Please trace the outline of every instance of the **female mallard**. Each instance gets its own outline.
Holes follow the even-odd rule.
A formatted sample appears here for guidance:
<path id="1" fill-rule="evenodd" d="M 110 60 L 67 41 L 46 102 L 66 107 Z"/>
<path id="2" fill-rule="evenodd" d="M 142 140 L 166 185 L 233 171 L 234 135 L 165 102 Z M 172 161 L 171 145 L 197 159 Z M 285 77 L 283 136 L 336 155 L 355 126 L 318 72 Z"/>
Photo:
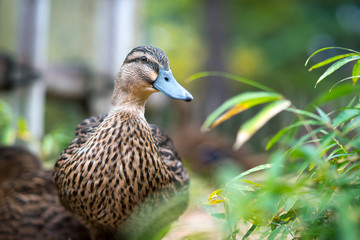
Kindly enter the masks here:
<path id="1" fill-rule="evenodd" d="M 18 239 L 31 240 L 66 240 L 70 239 L 75 240 L 81 240 L 90 239 L 88 229 L 82 224 L 79 221 L 74 214 L 66 210 L 61 204 L 58 197 L 56 189 L 52 180 L 52 172 L 41 169 L 41 161 L 37 157 L 27 150 L 21 147 L 13 146 L 0 146 L 0 172 L 5 173 L 1 175 L 0 190 L 0 240 L 14 240 Z"/>
<path id="2" fill-rule="evenodd" d="M 75 131 L 75 138 L 59 157 L 55 165 L 54 178 L 59 194 L 61 202 L 71 211 L 80 216 L 83 221 L 88 225 L 93 239 L 110 238 L 117 232 L 123 236 L 135 238 L 143 238 L 153 234 L 165 225 L 174 220 L 185 210 L 187 204 L 189 179 L 181 160 L 174 149 L 171 141 L 162 130 L 155 126 L 148 124 L 144 116 L 145 104 L 152 93 L 159 91 L 172 98 L 189 101 L 193 99 L 190 93 L 177 83 L 171 72 L 167 56 L 160 49 L 149 46 L 141 46 L 133 49 L 127 56 L 116 78 L 109 113 L 84 120 Z"/>
<path id="3" fill-rule="evenodd" d="M 37 170 L 41 168 L 41 161 L 36 156 L 26 149 L 22 147 L 16 146 L 0 146 L 0 186 L 4 181 L 10 182 L 17 179 L 22 175 L 30 171 Z"/>

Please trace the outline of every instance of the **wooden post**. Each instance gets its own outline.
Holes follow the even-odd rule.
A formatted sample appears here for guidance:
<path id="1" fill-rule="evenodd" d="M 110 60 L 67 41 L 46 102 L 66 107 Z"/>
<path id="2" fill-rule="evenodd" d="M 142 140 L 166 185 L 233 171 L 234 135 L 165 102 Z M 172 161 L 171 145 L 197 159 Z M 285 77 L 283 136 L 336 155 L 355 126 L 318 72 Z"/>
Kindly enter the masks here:
<path id="1" fill-rule="evenodd" d="M 136 44 L 134 37 L 136 21 L 135 14 L 138 0 L 103 0 L 98 2 L 98 10 L 96 22 L 97 28 L 96 32 L 97 36 L 97 70 L 102 76 L 106 76 L 106 81 L 111 81 L 106 84 L 108 87 L 113 81 L 121 66 L 126 55 Z M 107 89 L 111 92 L 92 94 L 90 101 L 91 112 L 94 114 L 104 113 L 109 106 L 112 89 Z M 104 83 L 102 78 L 96 83 L 93 84 L 99 89 L 104 88 Z M 101 84 L 103 86 L 97 86 Z"/>
<path id="2" fill-rule="evenodd" d="M 116 75 L 127 53 L 134 45 L 135 14 L 136 10 L 137 0 L 104 0 L 99 2 L 98 24 L 98 28 L 97 32 L 99 33 L 98 45 L 99 67 L 99 71 L 105 74 L 110 74 L 114 76 Z"/>
<path id="3" fill-rule="evenodd" d="M 18 61 L 21 65 L 33 68 L 37 70 L 41 73 L 46 67 L 47 59 L 48 22 L 50 7 L 50 0 L 21 0 L 19 6 L 19 26 L 17 38 L 18 40 Z M 40 140 L 43 135 L 44 127 L 44 119 L 45 91 L 46 89 L 44 80 L 40 73 L 40 77 L 31 84 L 26 91 L 24 107 L 24 114 L 28 124 L 29 130 L 32 135 L 36 140 Z"/>

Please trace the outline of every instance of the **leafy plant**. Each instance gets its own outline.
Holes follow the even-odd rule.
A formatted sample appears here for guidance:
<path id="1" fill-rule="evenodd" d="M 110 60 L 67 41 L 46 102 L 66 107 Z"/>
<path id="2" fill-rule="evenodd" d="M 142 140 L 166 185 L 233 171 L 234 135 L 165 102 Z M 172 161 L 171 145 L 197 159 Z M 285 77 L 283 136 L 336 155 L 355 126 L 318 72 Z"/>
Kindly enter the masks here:
<path id="1" fill-rule="evenodd" d="M 260 86 L 262 91 L 242 93 L 228 100 L 210 115 L 203 124 L 203 129 L 209 129 L 250 108 L 261 104 L 265 105 L 258 113 L 243 124 L 238 132 L 234 147 L 238 148 L 243 144 L 272 117 L 284 110 L 295 114 L 297 120 L 280 131 L 270 139 L 266 147 L 269 150 L 278 147 L 271 155 L 269 163 L 249 170 L 239 175 L 230 181 L 222 188 L 211 193 L 205 205 L 218 210 L 212 216 L 224 220 L 227 239 L 233 239 L 254 237 L 260 239 L 360 239 L 360 164 L 359 160 L 360 146 L 360 105 L 357 94 L 350 90 L 346 94 L 354 94 L 352 101 L 342 108 L 327 112 L 319 105 L 315 107 L 314 111 L 298 109 L 280 94 L 272 91 L 266 91 Z M 352 79 L 355 84 L 360 74 L 360 53 L 349 49 L 337 48 L 351 52 L 335 56 L 312 66 L 310 70 L 333 63 L 319 78 L 316 84 L 350 61 L 356 61 L 351 77 L 339 81 Z M 261 180 L 254 181 L 254 172 L 262 171 Z M 316 54 L 322 51 L 336 48 L 324 48 L 312 54 L 306 63 Z M 327 99 L 334 99 L 345 95 L 337 93 Z M 326 103 L 323 99 L 317 102 Z M 249 80 L 252 86 L 257 86 Z"/>
<path id="2" fill-rule="evenodd" d="M 61 127 L 56 128 L 45 135 L 41 141 L 37 140 L 33 137 L 28 129 L 27 123 L 24 117 L 20 117 L 14 122 L 15 117 L 13 115 L 13 111 L 9 105 L 4 101 L 0 99 L 0 144 L 5 145 L 12 145 L 21 143 L 23 145 L 33 145 L 33 147 L 38 148 L 39 152 L 41 152 L 41 156 L 44 161 L 46 167 L 51 168 L 59 154 L 68 144 L 71 140 L 73 134 L 72 130 L 67 130 Z"/>
<path id="3" fill-rule="evenodd" d="M 29 133 L 25 119 L 23 117 L 19 117 L 15 123 L 13 121 L 13 113 L 11 108 L 4 100 L 3 102 L 0 98 L 0 144 L 8 145 L 13 144 L 15 143 L 16 139 L 23 141 L 28 141 L 30 138 L 30 133 Z"/>

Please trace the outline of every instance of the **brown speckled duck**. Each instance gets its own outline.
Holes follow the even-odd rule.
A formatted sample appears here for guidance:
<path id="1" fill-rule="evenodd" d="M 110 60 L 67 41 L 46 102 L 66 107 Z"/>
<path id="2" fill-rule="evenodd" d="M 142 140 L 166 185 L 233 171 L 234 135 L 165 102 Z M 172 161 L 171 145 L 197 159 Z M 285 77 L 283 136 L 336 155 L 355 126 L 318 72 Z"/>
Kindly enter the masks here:
<path id="1" fill-rule="evenodd" d="M 61 204 L 58 197 L 56 189 L 52 181 L 52 172 L 41 169 L 41 161 L 34 155 L 23 147 L 13 146 L 0 146 L 0 167 L 1 171 L 0 192 L 0 240 L 66 240 L 70 239 L 75 240 L 83 240 L 90 239 L 88 229 L 70 212 L 65 209 Z"/>
<path id="2" fill-rule="evenodd" d="M 0 186 L 5 181 L 9 182 L 13 180 L 17 179 L 22 175 L 28 172 L 33 170 L 37 170 L 41 168 L 41 162 L 36 156 L 26 149 L 22 147 L 16 146 L 4 146 L 0 145 Z"/>
<path id="3" fill-rule="evenodd" d="M 148 124 L 144 116 L 145 104 L 152 93 L 160 91 L 171 98 L 189 101 L 193 99 L 190 93 L 177 83 L 171 72 L 168 59 L 162 50 L 149 46 L 141 46 L 133 49 L 127 56 L 116 78 L 109 114 L 88 118 L 79 124 L 75 132 L 75 138 L 59 157 L 55 165 L 54 178 L 61 201 L 66 208 L 78 215 L 89 228 L 93 239 L 111 239 L 116 235 L 126 238 L 137 239 L 148 239 L 163 227 L 180 216 L 187 206 L 189 178 L 181 160 L 178 156 L 169 137 L 158 127 Z"/>

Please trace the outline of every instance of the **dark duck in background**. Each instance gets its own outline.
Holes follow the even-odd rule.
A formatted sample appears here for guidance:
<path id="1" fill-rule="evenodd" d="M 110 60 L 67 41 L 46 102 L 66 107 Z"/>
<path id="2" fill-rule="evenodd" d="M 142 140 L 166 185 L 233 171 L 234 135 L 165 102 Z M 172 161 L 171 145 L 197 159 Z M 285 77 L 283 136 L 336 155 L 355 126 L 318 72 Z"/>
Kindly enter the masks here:
<path id="1" fill-rule="evenodd" d="M 72 212 L 79 216 L 88 227 L 93 239 L 111 239 L 116 236 L 122 236 L 118 239 L 149 239 L 161 229 L 179 217 L 187 209 L 189 177 L 169 137 L 157 126 L 149 125 L 144 117 L 145 105 L 151 94 L 159 91 L 171 98 L 189 101 L 193 99 L 190 93 L 181 86 L 175 79 L 172 74 L 167 56 L 159 48 L 148 46 L 141 46 L 133 49 L 127 56 L 116 78 L 109 113 L 87 119 L 80 123 L 75 131 L 75 137 L 68 147 L 63 151 L 57 160 L 54 170 L 54 178 L 62 204 Z"/>
<path id="2" fill-rule="evenodd" d="M 90 238 L 87 228 L 81 223 L 74 214 L 66 210 L 60 203 L 56 189 L 52 180 L 52 171 L 46 171 L 42 168 L 40 159 L 25 148 L 18 146 L 0 146 L 0 240 L 66 240 L 70 239 L 75 240 L 86 240 Z"/>

